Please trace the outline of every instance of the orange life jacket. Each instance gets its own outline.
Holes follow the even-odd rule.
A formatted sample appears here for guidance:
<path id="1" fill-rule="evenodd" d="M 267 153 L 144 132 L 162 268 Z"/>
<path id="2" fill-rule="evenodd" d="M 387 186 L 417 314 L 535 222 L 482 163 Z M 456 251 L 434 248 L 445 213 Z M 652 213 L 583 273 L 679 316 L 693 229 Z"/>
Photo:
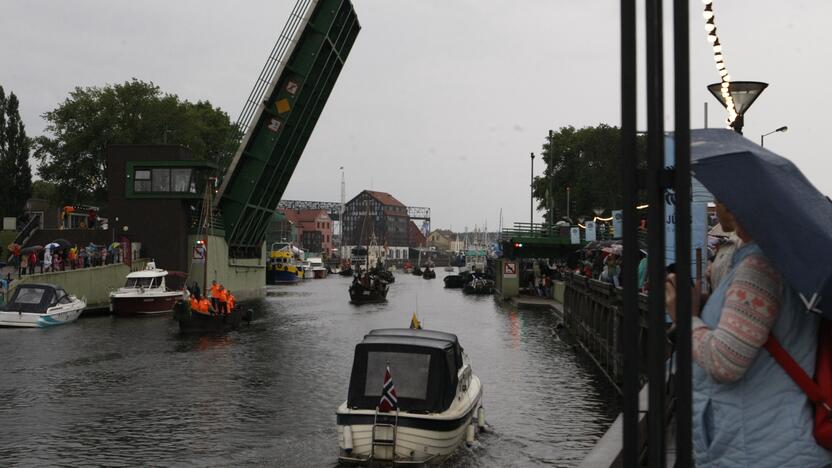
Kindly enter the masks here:
<path id="1" fill-rule="evenodd" d="M 192 297 L 190 299 L 190 306 L 191 310 L 196 311 L 200 310 L 199 309 L 199 302 L 196 298 Z"/>
<path id="2" fill-rule="evenodd" d="M 204 298 L 199 301 L 199 311 L 202 313 L 207 314 L 209 313 L 210 303 L 207 299 Z"/>
<path id="3" fill-rule="evenodd" d="M 232 294 L 228 294 L 227 305 L 227 307 L 230 313 L 233 309 L 235 304 L 235 299 L 233 295 Z"/>
<path id="4" fill-rule="evenodd" d="M 226 303 L 228 302 L 228 294 L 227 290 L 223 289 L 224 290 L 220 290 L 218 294 L 218 298 L 219 302 Z"/>
<path id="5" fill-rule="evenodd" d="M 218 298 L 220 297 L 220 293 L 219 284 L 213 284 L 210 289 L 212 299 L 213 298 Z"/>

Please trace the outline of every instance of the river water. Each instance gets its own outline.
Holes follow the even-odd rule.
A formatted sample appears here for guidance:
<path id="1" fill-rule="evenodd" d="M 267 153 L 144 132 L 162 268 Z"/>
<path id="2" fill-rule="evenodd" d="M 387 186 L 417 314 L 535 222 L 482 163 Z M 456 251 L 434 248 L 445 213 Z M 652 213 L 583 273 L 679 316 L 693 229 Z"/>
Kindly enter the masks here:
<path id="1" fill-rule="evenodd" d="M 110 317 L 85 317 L 74 324 L 47 329 L 0 329 L 0 466 L 95 466 L 293 466 L 331 467 L 337 465 L 337 442 L 334 410 L 346 397 L 354 346 L 370 328 L 407 327 L 412 313 L 416 310 L 425 327 L 456 333 L 484 387 L 484 405 L 489 428 L 472 447 L 464 447 L 445 465 L 454 467 L 575 466 L 589 450 L 618 412 L 615 393 L 586 357 L 557 330 L 557 320 L 550 312 L 517 310 L 497 303 L 489 296 L 465 296 L 458 290 L 443 290 L 443 271 L 438 271 L 438 280 L 427 280 L 398 272 L 385 304 L 354 306 L 347 303 L 349 279 L 338 276 L 287 286 L 269 287 L 267 298 L 247 304 L 261 317 L 250 325 L 221 337 L 182 337 L 175 322 L 166 318 L 127 319 Z"/>

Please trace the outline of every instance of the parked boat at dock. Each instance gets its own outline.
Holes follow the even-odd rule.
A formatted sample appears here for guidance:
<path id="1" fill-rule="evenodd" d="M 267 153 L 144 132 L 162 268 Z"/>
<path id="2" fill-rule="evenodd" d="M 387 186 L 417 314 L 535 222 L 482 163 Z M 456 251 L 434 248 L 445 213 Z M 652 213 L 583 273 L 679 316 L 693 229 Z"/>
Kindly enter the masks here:
<path id="1" fill-rule="evenodd" d="M 336 411 L 340 462 L 364 464 L 376 463 L 413 464 L 441 463 L 450 456 L 465 442 L 474 442 L 477 427 L 483 429 L 485 422 L 481 404 L 482 388 L 479 378 L 473 374 L 468 356 L 463 351 L 455 335 L 439 331 L 416 329 L 380 329 L 372 331 L 356 346 L 347 400 Z M 383 395 L 389 400 L 392 394 L 392 408 L 385 412 L 385 404 L 380 403 Z"/>
<path id="2" fill-rule="evenodd" d="M 182 291 L 172 291 L 167 288 L 165 278 L 169 275 L 168 271 L 157 268 L 155 262 L 149 262 L 144 270 L 129 273 L 126 277 L 125 285 L 110 294 L 110 310 L 117 316 L 145 316 L 165 314 L 171 312 L 177 299 L 182 296 Z"/>
<path id="3" fill-rule="evenodd" d="M 327 276 L 327 269 L 324 264 L 322 259 L 318 257 L 308 259 L 309 268 L 311 272 L 311 277 L 315 279 L 325 279 Z"/>
<path id="4" fill-rule="evenodd" d="M 300 273 L 294 253 L 290 249 L 290 245 L 285 247 L 271 250 L 269 256 L 266 273 L 266 283 L 271 285 L 282 284 L 292 284 L 300 281 Z"/>
<path id="5" fill-rule="evenodd" d="M 466 294 L 490 294 L 493 292 L 494 282 L 491 280 L 479 277 L 475 277 L 463 287 L 463 292 Z"/>
<path id="6" fill-rule="evenodd" d="M 16 287 L 9 301 L 0 307 L 0 327 L 17 327 L 40 328 L 71 323 L 77 320 L 86 306 L 86 301 L 69 294 L 62 288 L 53 284 L 25 283 Z"/>

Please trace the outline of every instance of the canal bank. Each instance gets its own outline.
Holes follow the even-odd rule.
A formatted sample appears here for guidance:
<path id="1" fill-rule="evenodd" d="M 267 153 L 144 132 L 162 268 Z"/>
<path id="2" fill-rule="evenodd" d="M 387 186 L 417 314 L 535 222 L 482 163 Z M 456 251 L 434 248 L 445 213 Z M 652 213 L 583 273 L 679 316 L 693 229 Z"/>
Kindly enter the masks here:
<path id="1" fill-rule="evenodd" d="M 426 328 L 456 332 L 484 386 L 484 402 L 490 430 L 472 447 L 463 449 L 444 466 L 577 466 L 619 412 L 614 390 L 574 344 L 560 338 L 558 317 L 544 311 L 523 309 L 482 296 L 465 296 L 458 290 L 444 290 L 441 282 L 398 273 L 385 304 L 355 306 L 348 304 L 347 288 L 351 279 L 337 276 L 267 289 L 267 297 L 246 303 L 262 316 L 251 325 L 221 337 L 181 337 L 175 322 L 161 317 L 136 320 L 105 317 L 83 318 L 74 324 L 47 330 L 0 330 L 0 353 L 7 357 L 0 364 L 3 375 L 0 392 L 9 396 L 0 401 L 1 458 L 11 464 L 146 464 L 149 459 L 161 465 L 191 464 L 201 466 L 334 466 L 338 451 L 334 410 L 346 397 L 354 347 L 371 328 L 406 327 L 414 310 Z M 36 437 L 40 444 L 27 443 Z"/>

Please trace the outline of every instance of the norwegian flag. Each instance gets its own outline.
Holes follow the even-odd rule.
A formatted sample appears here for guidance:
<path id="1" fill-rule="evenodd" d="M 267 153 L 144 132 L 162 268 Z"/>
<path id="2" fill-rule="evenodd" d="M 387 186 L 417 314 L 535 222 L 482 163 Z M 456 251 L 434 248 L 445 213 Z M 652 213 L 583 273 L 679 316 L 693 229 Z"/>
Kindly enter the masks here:
<path id="1" fill-rule="evenodd" d="M 397 397 L 390 370 L 388 365 L 385 372 L 382 394 L 379 406 L 379 411 L 384 412 L 389 412 L 397 408 Z"/>

